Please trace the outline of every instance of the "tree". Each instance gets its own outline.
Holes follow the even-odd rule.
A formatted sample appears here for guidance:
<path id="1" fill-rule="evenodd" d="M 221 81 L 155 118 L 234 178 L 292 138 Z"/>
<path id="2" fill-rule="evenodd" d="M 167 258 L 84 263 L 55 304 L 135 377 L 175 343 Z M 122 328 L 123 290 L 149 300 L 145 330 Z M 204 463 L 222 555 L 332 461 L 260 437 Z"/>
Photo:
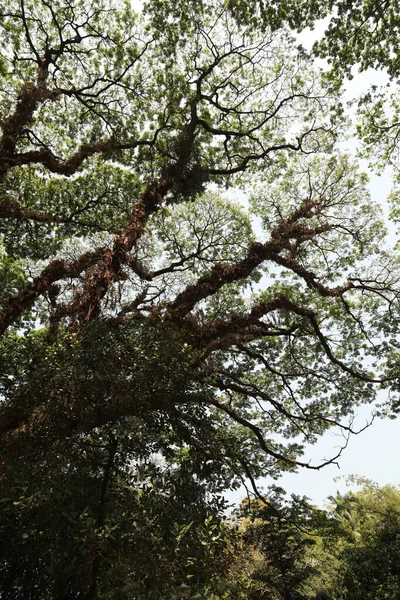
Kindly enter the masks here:
<path id="1" fill-rule="evenodd" d="M 286 497 L 284 491 L 276 486 L 271 486 L 265 491 L 266 501 L 248 498 L 242 501 L 240 508 L 236 510 L 234 523 L 237 527 L 237 538 L 232 557 L 226 570 L 217 581 L 215 596 L 211 596 L 212 600 L 250 599 L 255 600 L 283 600 L 287 599 L 310 600 L 338 600 L 343 598 L 343 573 L 348 566 L 342 549 L 348 542 L 348 532 L 338 524 L 336 517 L 332 519 L 332 512 L 310 505 L 307 498 L 293 495 L 289 501 Z"/>
<path id="2" fill-rule="evenodd" d="M 399 22 L 398 3 L 394 0 L 357 0 L 353 3 L 346 0 L 338 0 L 332 2 L 329 8 L 336 8 L 331 17 L 323 38 L 316 46 L 316 51 L 322 56 L 326 57 L 333 67 L 335 74 L 352 77 L 351 68 L 356 65 L 362 72 L 370 68 L 387 70 L 391 77 L 397 78 L 399 71 Z"/>
<path id="3" fill-rule="evenodd" d="M 250 565 L 249 589 L 246 597 L 250 599 L 281 600 L 304 600 L 309 597 L 306 587 L 315 570 L 307 560 L 307 550 L 316 543 L 308 533 L 313 529 L 316 511 L 308 504 L 305 498 L 293 497 L 290 503 L 285 501 L 283 489 L 274 486 L 267 491 L 268 503 L 261 503 L 258 499 L 250 502 L 243 501 L 241 508 L 242 517 L 241 534 Z"/>
<path id="4" fill-rule="evenodd" d="M 369 90 L 358 99 L 358 114 L 357 133 L 363 143 L 364 154 L 369 158 L 373 167 L 382 169 L 389 165 L 394 166 L 396 188 L 398 188 L 398 179 L 399 95 L 397 85 L 400 70 L 399 55 L 399 35 L 400 19 L 398 2 L 390 0 L 381 2 L 373 0 L 361 0 L 354 2 L 340 0 L 334 3 L 336 8 L 323 37 L 314 46 L 314 53 L 327 59 L 331 66 L 329 76 L 331 80 L 341 81 L 352 78 L 355 72 L 373 69 L 382 71 L 388 75 L 386 85 L 371 85 Z M 392 196 L 392 218 L 398 221 L 398 190 Z"/>
<path id="5" fill-rule="evenodd" d="M 174 466 L 151 456 L 162 443 L 151 437 L 150 427 L 144 432 L 139 421 L 123 427 L 114 427 L 58 443 L 50 456 L 40 459 L 29 456 L 24 471 L 15 472 L 15 463 L 8 463 L 7 477 L 2 483 L 2 519 L 0 527 L 1 547 L 0 587 L 2 599 L 55 598 L 93 598 L 153 600 L 162 597 L 175 598 L 175 590 L 181 581 L 188 581 L 199 590 L 209 586 L 213 576 L 226 568 L 229 555 L 227 545 L 233 534 L 223 523 L 222 514 L 225 505 L 220 497 L 209 497 L 207 485 L 195 479 L 185 460 L 175 457 Z"/>
<path id="6" fill-rule="evenodd" d="M 344 558 L 345 567 L 344 582 L 345 593 L 343 598 L 354 599 L 377 599 L 393 600 L 398 597 L 400 587 L 399 574 L 399 544 L 400 522 L 398 513 L 389 513 L 381 523 L 376 531 L 370 531 L 368 536 L 363 539 L 364 544 L 347 549 Z"/>
<path id="7" fill-rule="evenodd" d="M 308 504 L 307 499 L 294 496 L 288 501 L 284 499 L 283 490 L 273 486 L 265 492 L 268 500 L 264 503 L 259 500 L 244 500 L 236 515 L 239 525 L 235 549 L 227 570 L 222 576 L 213 598 L 227 600 L 238 598 L 278 600 L 286 599 L 323 600 L 396 599 L 399 594 L 399 490 L 389 485 L 381 487 L 361 477 L 351 477 L 350 482 L 363 486 L 361 490 L 331 497 L 332 504 L 321 510 Z"/>
<path id="8" fill-rule="evenodd" d="M 38 525 L 48 505 L 61 506 L 59 477 L 73 493 L 84 485 L 83 499 L 95 498 L 89 509 L 91 526 L 82 523 L 87 505 L 69 499 L 67 514 L 77 513 L 77 532 L 89 527 L 105 535 L 105 508 L 124 488 L 121 465 L 131 464 L 134 474 L 153 451 L 175 475 L 184 468 L 202 488 L 205 497 L 248 479 L 257 494 L 256 477 L 298 467 L 319 468 L 338 457 L 313 465 L 300 458 L 304 442 L 312 442 L 329 427 L 340 426 L 346 435 L 352 432 L 352 412 L 357 403 L 373 401 L 378 385 L 395 386 L 398 376 L 397 361 L 389 362 L 383 327 L 396 333 L 398 325 L 395 312 L 399 277 L 396 259 L 383 249 L 384 229 L 379 211 L 368 199 L 366 178 L 348 156 L 341 156 L 337 146 L 345 127 L 337 84 L 329 86 L 281 25 L 286 19 L 278 12 L 274 23 L 262 33 L 249 28 L 244 15 L 238 22 L 224 3 L 148 3 L 143 15 L 136 15 L 129 4 L 99 2 L 94 9 L 69 0 L 24 1 L 1 5 L 4 46 L 1 56 L 1 262 L 0 329 L 2 336 L 0 431 L 3 448 L 2 464 L 7 536 L 17 522 L 18 575 L 4 568 L 11 587 L 40 575 L 35 598 L 60 594 L 45 559 L 25 571 L 21 545 L 31 523 Z M 90 562 L 82 560 L 79 581 L 60 584 L 65 594 L 98 597 L 107 562 L 102 544 Z M 248 212 L 231 198 L 240 186 L 251 196 Z M 203 506 L 194 520 L 198 528 L 214 511 Z M 18 503 L 34 507 L 20 517 Z M 180 481 L 178 497 L 183 498 L 187 482 Z M 77 552 L 73 534 L 67 556 Z M 55 554 L 55 572 L 60 572 L 61 555 Z M 188 508 L 182 528 L 192 521 Z M 122 519 L 110 515 L 110 528 Z M 86 542 L 78 546 L 85 556 Z"/>
<path id="9" fill-rule="evenodd" d="M 345 600 L 372 599 L 393 599 L 399 596 L 400 583 L 398 574 L 399 540 L 399 519 L 400 499 L 399 490 L 389 485 L 381 487 L 368 480 L 358 477 L 351 478 L 351 482 L 363 486 L 361 490 L 336 497 L 334 505 L 328 509 L 327 516 L 332 519 L 329 535 L 324 536 L 324 550 L 332 557 L 337 573 L 332 579 L 333 597 Z"/>

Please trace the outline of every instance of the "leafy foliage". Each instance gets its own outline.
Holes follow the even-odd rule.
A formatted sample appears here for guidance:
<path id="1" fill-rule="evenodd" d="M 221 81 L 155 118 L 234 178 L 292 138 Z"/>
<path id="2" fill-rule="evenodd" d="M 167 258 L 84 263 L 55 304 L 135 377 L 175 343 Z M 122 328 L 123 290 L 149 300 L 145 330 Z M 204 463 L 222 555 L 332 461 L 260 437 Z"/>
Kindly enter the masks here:
<path id="1" fill-rule="evenodd" d="M 368 197 L 365 174 L 339 148 L 347 127 L 337 81 L 327 82 L 284 25 L 297 29 L 326 13 L 326 6 L 302 3 L 148 2 L 139 16 L 128 3 L 103 0 L 94 7 L 69 0 L 14 0 L 1 4 L 0 103 L 2 137 L 0 143 L 1 314 L 0 434 L 3 450 L 1 467 L 4 550 L 1 574 L 4 598 L 157 598 L 172 594 L 178 581 L 191 581 L 204 591 L 221 571 L 235 546 L 221 520 L 221 491 L 248 480 L 256 494 L 259 475 L 278 477 L 283 469 L 318 468 L 337 459 L 333 456 L 317 466 L 300 457 L 305 446 L 333 425 L 350 435 L 355 405 L 374 401 L 378 387 L 398 389 L 398 261 L 384 246 L 385 234 L 380 213 Z M 276 539 L 271 514 L 258 543 L 272 550 L 294 538 L 291 572 L 302 580 L 295 563 L 306 544 L 280 522 Z M 289 590 L 274 582 L 277 593 L 286 598 Z M 271 563 L 271 581 L 277 581 L 279 568 Z M 239 189 L 252 199 L 240 203 Z"/>

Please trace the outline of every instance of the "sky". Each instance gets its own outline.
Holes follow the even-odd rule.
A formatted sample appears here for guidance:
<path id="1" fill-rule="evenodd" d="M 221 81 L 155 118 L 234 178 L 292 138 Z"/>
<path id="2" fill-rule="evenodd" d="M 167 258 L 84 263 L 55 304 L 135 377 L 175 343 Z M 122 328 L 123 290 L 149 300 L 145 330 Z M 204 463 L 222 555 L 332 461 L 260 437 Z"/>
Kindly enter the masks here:
<path id="1" fill-rule="evenodd" d="M 398 420 L 376 419 L 368 429 L 356 436 L 351 436 L 347 447 L 338 461 L 339 466 L 330 465 L 318 471 L 313 471 L 302 469 L 298 474 L 285 474 L 278 483 L 289 493 L 309 496 L 313 502 L 322 507 L 328 496 L 335 495 L 337 490 L 344 492 L 349 489 L 346 485 L 346 477 L 353 474 L 363 476 L 376 482 L 380 485 L 390 484 L 400 485 L 400 439 L 399 430 L 400 424 Z M 313 447 L 306 452 L 305 457 L 310 458 L 313 462 L 332 455 L 341 443 L 342 438 L 330 431 Z M 368 406 L 359 411 L 359 421 L 366 421 L 369 415 Z M 341 478 L 335 481 L 337 477 Z"/>

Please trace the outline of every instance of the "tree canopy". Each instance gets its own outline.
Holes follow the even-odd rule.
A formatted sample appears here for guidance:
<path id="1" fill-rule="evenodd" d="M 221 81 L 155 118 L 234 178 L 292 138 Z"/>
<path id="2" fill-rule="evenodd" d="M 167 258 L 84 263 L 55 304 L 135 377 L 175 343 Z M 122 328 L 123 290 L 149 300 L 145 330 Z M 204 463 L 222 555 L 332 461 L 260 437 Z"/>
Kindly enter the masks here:
<path id="1" fill-rule="evenodd" d="M 400 585 L 398 564 L 399 558 L 399 526 L 400 492 L 396 487 L 388 485 L 381 487 L 368 479 L 352 476 L 348 483 L 362 486 L 360 490 L 337 495 L 330 498 L 331 503 L 322 510 L 310 505 L 307 500 L 293 495 L 289 501 L 285 496 L 283 490 L 275 486 L 267 489 L 267 503 L 256 500 L 244 500 L 236 517 L 239 522 L 238 536 L 240 542 L 227 571 L 223 574 L 219 589 L 211 596 L 212 600 L 251 599 L 286 600 L 345 600 L 378 599 L 393 600 L 399 596 Z"/>
<path id="2" fill-rule="evenodd" d="M 0 99 L 1 121 L 0 162 L 0 295 L 1 371 L 0 423 L 4 532 L 10 547 L 2 570 L 4 598 L 113 598 L 112 586 L 149 600 L 190 575 L 203 587 L 227 534 L 219 520 L 222 490 L 248 482 L 258 497 L 257 478 L 300 467 L 318 469 L 341 455 L 311 465 L 301 451 L 330 427 L 340 427 L 346 438 L 352 431 L 355 406 L 374 401 L 378 388 L 388 387 L 395 410 L 398 381 L 398 256 L 385 245 L 385 229 L 380 208 L 371 202 L 366 179 L 355 159 L 340 151 L 349 129 L 337 77 L 325 77 L 289 32 L 314 22 L 332 7 L 315 2 L 313 14 L 305 3 L 147 2 L 140 14 L 128 3 L 104 0 L 93 6 L 72 0 L 11 0 L 1 3 Z M 149 551 L 133 571 L 123 547 L 131 550 L 148 542 Z M 140 588 L 143 570 L 152 564 L 160 588 Z M 202 548 L 197 557 L 182 548 L 189 535 Z M 360 45 L 345 56 L 348 66 L 359 59 Z M 371 142 L 375 128 L 366 122 L 359 130 Z M 394 73 L 382 54 L 364 65 L 382 64 Z M 64 557 L 76 556 L 70 570 L 60 568 Z M 204 573 L 191 569 L 196 560 L 204 565 Z M 319 46 L 335 58 L 334 46 Z M 344 2 L 337 10 L 354 10 Z"/>

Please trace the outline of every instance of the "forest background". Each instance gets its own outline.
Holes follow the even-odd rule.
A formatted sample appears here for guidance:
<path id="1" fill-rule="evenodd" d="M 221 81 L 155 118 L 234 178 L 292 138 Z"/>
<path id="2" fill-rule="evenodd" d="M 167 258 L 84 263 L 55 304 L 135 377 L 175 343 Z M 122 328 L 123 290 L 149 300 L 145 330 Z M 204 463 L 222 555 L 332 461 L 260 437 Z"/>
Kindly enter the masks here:
<path id="1" fill-rule="evenodd" d="M 393 233 L 398 218 L 399 9 L 397 1 L 204 2 L 149 0 L 138 15 L 130 3 L 104 1 L 90 7 L 67 1 L 20 1 L 2 2 L 0 193 L 1 473 L 1 539 L 0 598 L 54 599 L 265 598 L 398 598 L 399 497 L 395 488 L 352 478 L 362 490 L 332 498 L 330 509 L 320 511 L 298 496 L 288 500 L 279 486 L 260 487 L 260 479 L 277 480 L 300 469 L 317 472 L 338 465 L 352 435 L 363 435 L 355 414 L 366 404 L 377 419 L 397 417 L 399 406 L 399 256 Z M 393 189 L 387 200 L 393 235 L 388 236 L 381 202 L 374 201 L 354 150 L 346 152 L 347 141 L 358 139 L 358 152 L 376 172 L 393 169 Z M 375 83 L 349 106 L 342 92 L 354 69 L 384 71 L 389 83 L 382 88 Z M 310 460 L 303 452 L 329 431 L 339 432 L 341 444 L 322 460 Z M 325 34 L 306 50 L 294 36 L 318 23 L 325 18 Z M 248 498 L 227 521 L 224 491 L 245 488 Z M 322 73 L 316 58 L 327 60 Z"/>

